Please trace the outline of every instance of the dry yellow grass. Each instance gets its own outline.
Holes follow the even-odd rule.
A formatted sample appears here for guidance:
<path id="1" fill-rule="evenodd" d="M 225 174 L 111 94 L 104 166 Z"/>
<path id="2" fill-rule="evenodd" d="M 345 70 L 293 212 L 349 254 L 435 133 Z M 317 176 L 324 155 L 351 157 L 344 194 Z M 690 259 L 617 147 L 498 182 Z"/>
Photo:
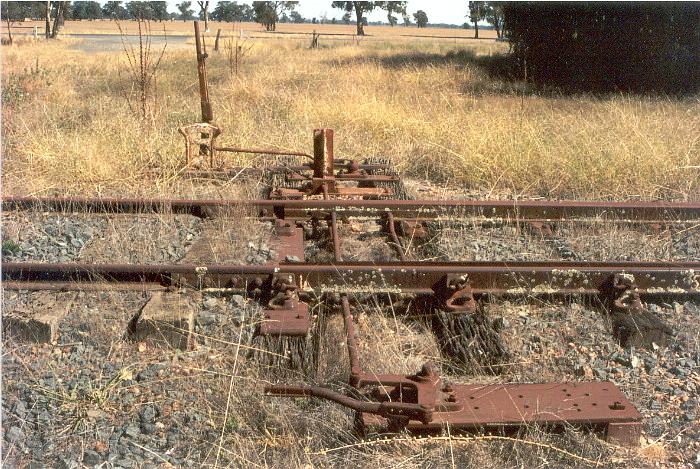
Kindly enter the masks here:
<path id="1" fill-rule="evenodd" d="M 388 156 L 408 175 L 457 183 L 491 196 L 537 196 L 567 198 L 630 199 L 698 199 L 700 175 L 700 106 L 697 97 L 678 99 L 621 94 L 602 96 L 534 92 L 528 86 L 491 79 L 482 66 L 508 46 L 492 41 L 471 41 L 459 47 L 426 39 L 409 42 L 376 41 L 356 44 L 322 41 L 320 50 L 308 50 L 306 40 L 293 39 L 274 41 L 255 40 L 238 76 L 230 76 L 224 53 L 211 55 L 208 66 L 216 122 L 225 129 L 221 143 L 309 150 L 312 128 L 324 126 L 336 129 L 336 152 L 343 157 Z M 85 54 L 72 40 L 3 47 L 3 181 L 5 194 L 106 193 L 169 195 L 172 183 L 144 175 L 146 168 L 175 168 L 182 162 L 183 146 L 176 127 L 200 120 L 194 50 L 169 48 L 163 58 L 152 119 L 144 123 L 130 111 L 125 96 L 133 91 L 124 53 Z"/>

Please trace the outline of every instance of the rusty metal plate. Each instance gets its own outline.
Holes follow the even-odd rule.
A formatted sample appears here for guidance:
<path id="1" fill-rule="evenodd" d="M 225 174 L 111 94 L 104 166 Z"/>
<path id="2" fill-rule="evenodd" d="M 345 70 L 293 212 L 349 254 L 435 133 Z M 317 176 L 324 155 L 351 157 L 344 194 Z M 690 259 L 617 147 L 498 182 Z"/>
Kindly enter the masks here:
<path id="1" fill-rule="evenodd" d="M 304 262 L 304 247 L 303 228 L 289 227 L 287 232 L 283 234 L 277 234 L 270 240 L 269 245 L 277 254 L 276 259 L 267 264 L 272 266 L 278 262 Z"/>
<path id="2" fill-rule="evenodd" d="M 466 429 L 521 426 L 531 424 L 551 424 L 555 425 L 564 423 L 589 425 L 633 422 L 640 422 L 643 417 L 613 382 L 597 382 L 535 384 L 461 385 L 451 385 L 452 390 L 447 394 L 453 394 L 455 402 L 462 405 L 460 410 L 445 412 L 435 411 L 433 421 L 426 425 L 412 420 L 407 428 L 414 431 L 439 430 L 449 423 L 451 429 Z M 361 414 L 364 423 L 371 426 L 384 425 L 387 420 L 371 414 Z"/>
<path id="3" fill-rule="evenodd" d="M 264 318 L 259 327 L 258 334 L 263 335 L 303 336 L 307 334 L 310 328 L 309 311 L 308 305 L 300 301 L 295 309 L 268 309 L 263 311 Z"/>

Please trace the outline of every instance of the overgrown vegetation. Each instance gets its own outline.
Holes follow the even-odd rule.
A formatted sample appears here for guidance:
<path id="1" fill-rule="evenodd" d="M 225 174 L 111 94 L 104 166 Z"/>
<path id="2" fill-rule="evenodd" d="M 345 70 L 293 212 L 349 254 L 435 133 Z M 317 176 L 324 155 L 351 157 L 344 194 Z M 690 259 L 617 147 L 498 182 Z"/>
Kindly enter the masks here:
<path id="1" fill-rule="evenodd" d="M 311 147 L 311 130 L 318 126 L 335 128 L 337 152 L 344 157 L 387 156 L 408 176 L 461 185 L 482 196 L 618 199 L 698 199 L 700 156 L 700 108 L 697 100 L 627 94 L 601 95 L 536 91 L 523 84 L 491 78 L 484 68 L 498 61 L 506 44 L 481 41 L 469 42 L 464 48 L 429 40 L 414 43 L 370 41 L 358 46 L 334 40 L 329 46 L 309 53 L 307 38 L 256 42 L 236 75 L 230 78 L 228 53 L 212 54 L 207 62 L 215 120 L 224 130 L 219 143 L 307 150 Z M 122 94 L 132 83 L 121 54 L 86 55 L 68 45 L 39 43 L 4 49 L 3 88 L 39 60 L 43 69 L 50 70 L 50 79 L 34 80 L 18 101 L 7 96 L 3 109 L 4 189 L 5 194 L 59 194 L 169 195 L 173 185 L 169 178 L 158 180 L 145 169 L 155 167 L 175 168 L 182 163 L 184 150 L 176 127 L 200 120 L 194 48 L 170 49 L 159 65 L 159 106 L 168 111 L 157 115 L 147 136 L 140 131 L 141 119 L 132 113 Z M 235 160 L 231 163 L 260 164 L 260 160 Z"/>
<path id="2" fill-rule="evenodd" d="M 138 47 L 132 44 L 127 44 L 125 33 L 118 21 L 117 25 L 120 33 L 123 49 L 128 61 L 129 69 L 132 80 L 130 90 L 126 92 L 126 99 L 132 111 L 140 115 L 143 120 L 153 116 L 153 106 L 155 98 L 157 78 L 159 67 L 167 46 L 167 41 L 160 51 L 152 51 L 152 32 L 150 22 L 140 17 L 136 22 L 138 34 Z"/>

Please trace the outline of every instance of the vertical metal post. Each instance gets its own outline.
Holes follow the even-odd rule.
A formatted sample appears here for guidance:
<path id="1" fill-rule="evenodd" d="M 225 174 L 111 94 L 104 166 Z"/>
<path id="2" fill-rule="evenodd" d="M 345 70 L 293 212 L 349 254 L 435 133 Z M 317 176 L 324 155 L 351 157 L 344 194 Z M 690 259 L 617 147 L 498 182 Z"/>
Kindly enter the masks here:
<path id="1" fill-rule="evenodd" d="M 314 178 L 323 178 L 328 177 L 333 178 L 334 174 L 333 138 L 333 129 L 314 129 Z"/>
<path id="2" fill-rule="evenodd" d="M 199 21 L 194 21 L 195 40 L 196 46 L 199 83 L 199 87 L 201 106 L 202 121 L 208 123 L 213 121 L 213 112 L 209 98 L 208 91 L 206 68 L 206 62 L 207 54 L 203 51 L 199 25 Z"/>
<path id="3" fill-rule="evenodd" d="M 342 303 L 343 315 L 346 332 L 346 340 L 351 371 L 349 379 L 351 387 L 357 387 L 362 373 L 362 369 L 360 364 L 357 340 L 354 327 L 354 320 L 347 295 L 343 295 L 341 299 Z"/>

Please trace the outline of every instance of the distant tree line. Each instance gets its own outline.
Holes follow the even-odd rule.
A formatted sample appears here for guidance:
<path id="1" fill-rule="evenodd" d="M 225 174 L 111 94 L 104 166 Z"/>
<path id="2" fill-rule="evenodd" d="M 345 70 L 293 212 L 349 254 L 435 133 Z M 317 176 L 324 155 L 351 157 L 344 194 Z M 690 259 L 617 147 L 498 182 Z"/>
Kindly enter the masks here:
<path id="1" fill-rule="evenodd" d="M 501 4 L 503 10 L 505 30 L 515 57 L 518 61 L 523 74 L 531 81 L 587 89 L 606 90 L 662 91 L 675 92 L 700 90 L 700 6 L 693 2 L 644 3 L 612 2 L 559 3 L 519 2 L 505 2 Z"/>
<path id="2" fill-rule="evenodd" d="M 102 5 L 96 1 L 27 1 L 3 1 L 2 6 L 2 18 L 6 19 L 9 15 L 14 22 L 26 19 L 41 20 L 45 18 L 47 7 L 54 11 L 63 8 L 62 16 L 64 20 L 127 19 L 143 18 L 143 19 L 160 21 L 174 19 L 167 9 L 167 3 L 163 1 L 133 1 L 129 2 L 115 1 L 107 1 Z"/>
<path id="3" fill-rule="evenodd" d="M 197 19 L 230 22 L 258 22 L 269 31 L 274 31 L 278 22 L 287 23 L 353 24 L 357 25 L 357 35 L 364 35 L 364 26 L 369 25 L 366 14 L 374 10 L 382 10 L 386 11 L 388 25 L 397 26 L 400 16 L 405 27 L 413 24 L 406 9 L 407 1 L 347 2 L 331 2 L 332 7 L 344 10 L 344 14 L 340 20 L 333 18 L 329 20 L 324 14 L 322 18 L 304 18 L 299 12 L 295 11 L 298 1 L 254 1 L 251 5 L 234 1 L 217 1 L 213 10 L 208 10 L 209 2 L 201 2 L 183 1 L 176 4 L 177 12 L 169 12 L 167 1 L 109 1 L 105 2 L 91 1 L 2 1 L 2 20 L 20 21 L 26 19 L 40 20 L 45 19 L 47 4 L 55 15 L 60 7 L 62 20 L 94 20 L 103 19 L 118 20 L 141 19 L 153 21 L 179 20 L 186 21 Z M 412 15 L 417 27 L 425 27 L 429 24 L 427 14 L 421 9 Z M 380 22 L 374 22 L 370 24 L 383 24 Z M 198 8 L 192 6 L 195 2 Z"/>

